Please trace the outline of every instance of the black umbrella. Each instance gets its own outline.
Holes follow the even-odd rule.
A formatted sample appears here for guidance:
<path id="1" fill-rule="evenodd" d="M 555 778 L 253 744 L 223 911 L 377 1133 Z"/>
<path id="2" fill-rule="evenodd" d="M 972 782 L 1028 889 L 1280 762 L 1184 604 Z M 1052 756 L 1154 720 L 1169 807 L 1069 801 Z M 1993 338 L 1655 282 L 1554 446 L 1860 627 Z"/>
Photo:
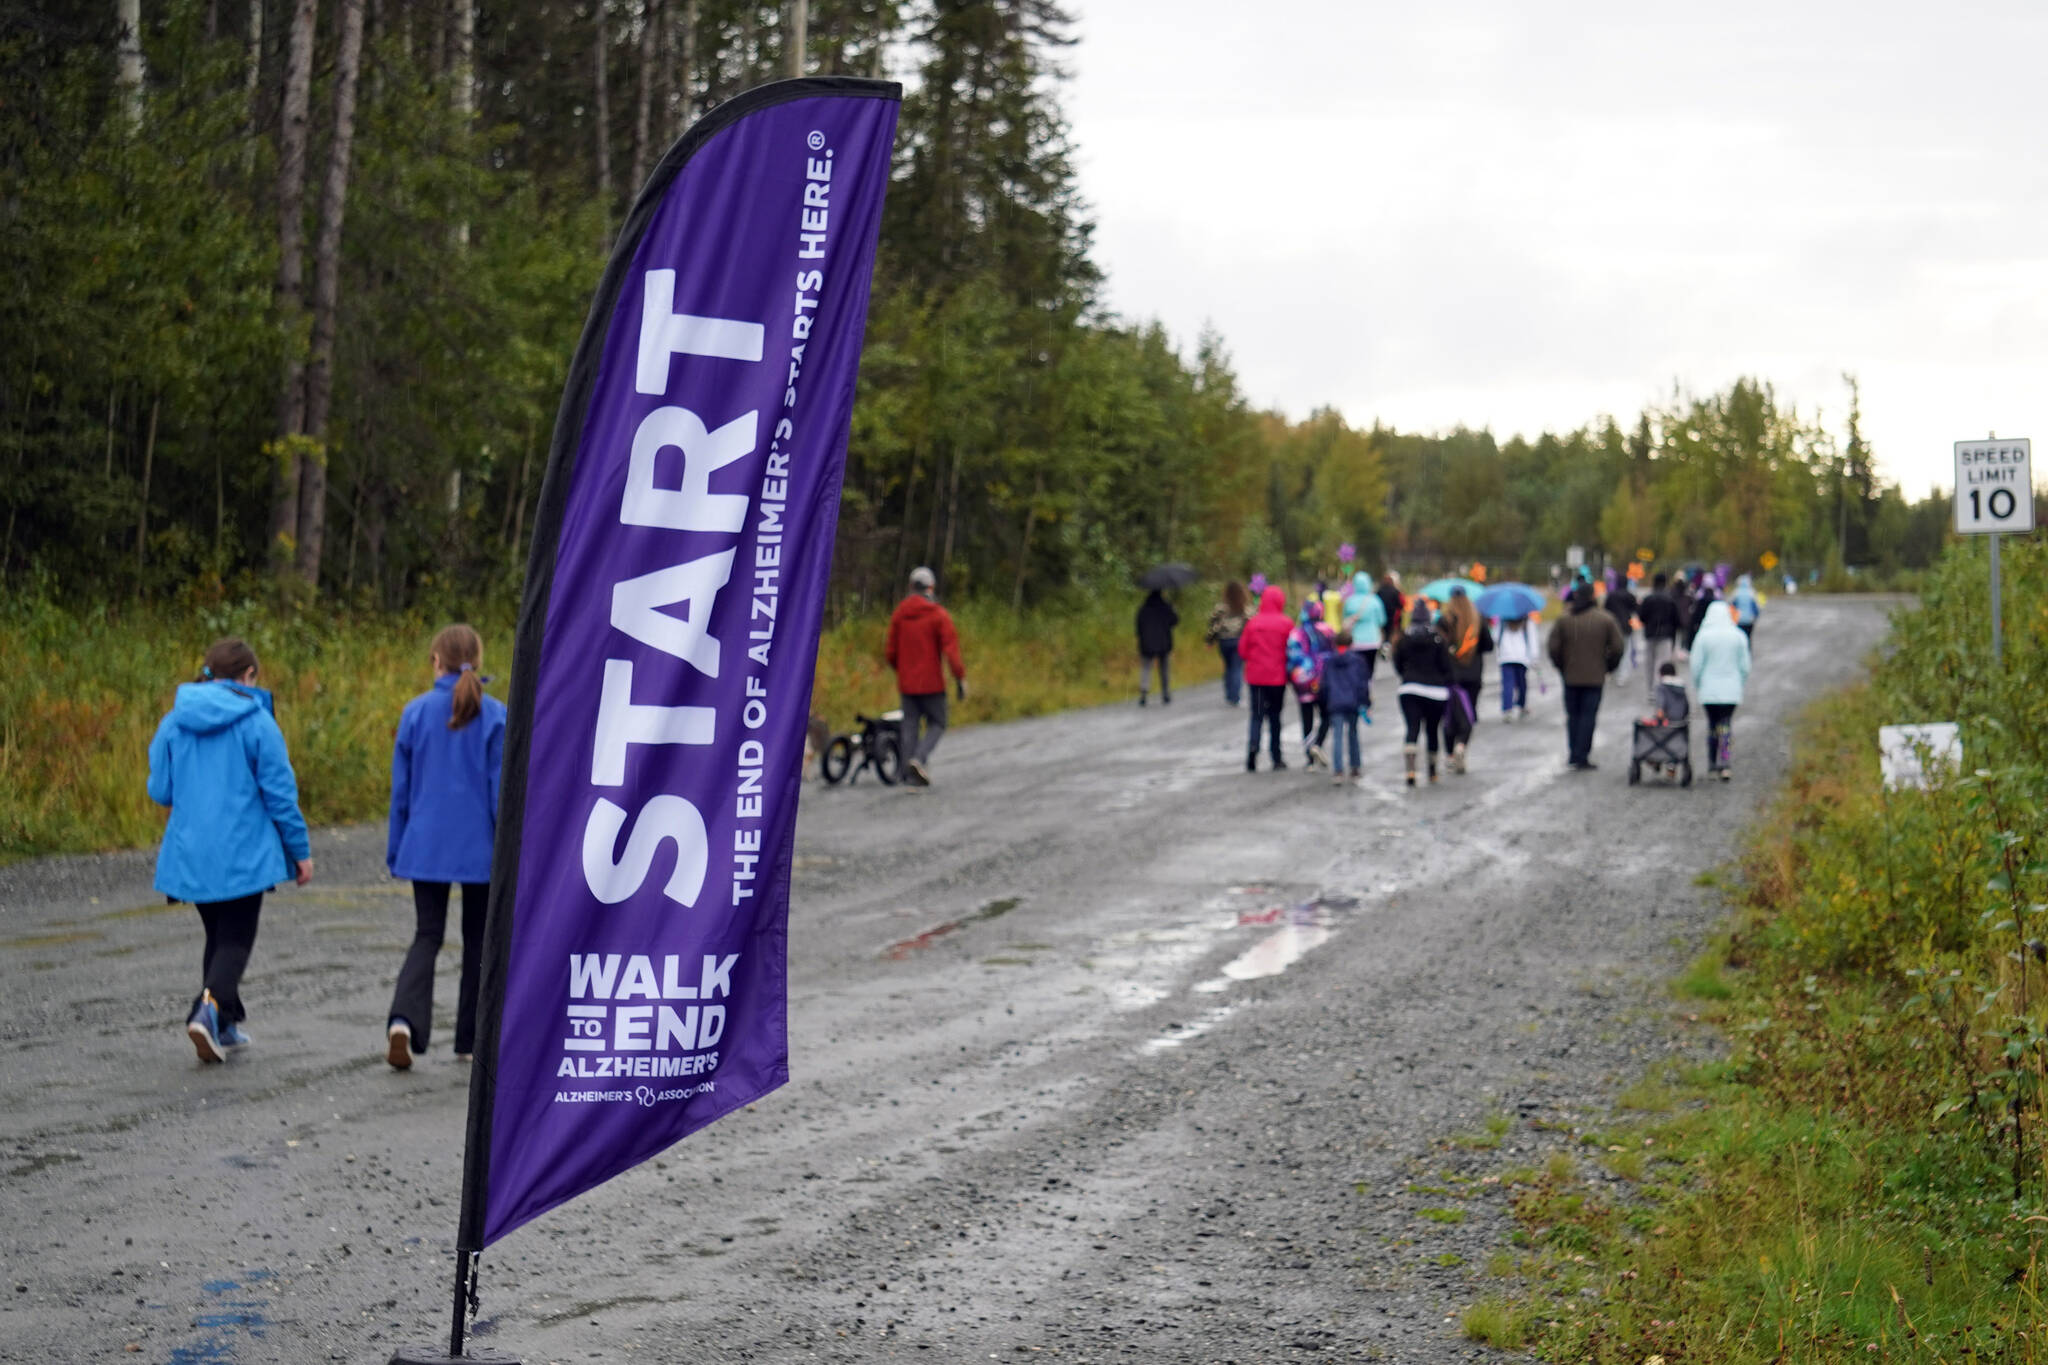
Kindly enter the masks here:
<path id="1" fill-rule="evenodd" d="M 1184 563 L 1157 564 L 1138 579 L 1139 586 L 1147 589 L 1172 590 L 1181 588 L 1195 582 L 1199 576 L 1193 567 Z"/>

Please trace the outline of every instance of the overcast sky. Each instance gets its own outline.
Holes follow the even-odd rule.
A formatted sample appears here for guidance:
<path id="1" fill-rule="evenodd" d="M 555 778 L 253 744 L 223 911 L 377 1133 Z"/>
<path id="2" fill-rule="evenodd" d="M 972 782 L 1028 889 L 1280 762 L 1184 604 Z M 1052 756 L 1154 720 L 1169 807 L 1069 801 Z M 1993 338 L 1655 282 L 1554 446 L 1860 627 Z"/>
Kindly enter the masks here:
<path id="1" fill-rule="evenodd" d="M 1111 307 L 1130 318 L 1158 318 L 1187 345 L 1207 322 L 1223 334 L 1251 400 L 1298 416 L 1327 403 L 1361 426 L 1377 418 L 1407 430 L 1489 426 L 1498 436 L 1573 428 L 1608 412 L 1624 422 L 1680 385 L 1703 394 L 1753 374 L 1840 432 L 1847 370 L 1862 379 L 1865 428 L 1883 471 L 1917 497 L 1952 478 L 1951 442 L 1988 433 L 2048 439 L 2048 0 L 1898 4 L 1887 0 L 1718 0 L 1711 4 L 1538 3 L 1534 0 L 1073 0 L 1079 38 L 1065 99 Z"/>

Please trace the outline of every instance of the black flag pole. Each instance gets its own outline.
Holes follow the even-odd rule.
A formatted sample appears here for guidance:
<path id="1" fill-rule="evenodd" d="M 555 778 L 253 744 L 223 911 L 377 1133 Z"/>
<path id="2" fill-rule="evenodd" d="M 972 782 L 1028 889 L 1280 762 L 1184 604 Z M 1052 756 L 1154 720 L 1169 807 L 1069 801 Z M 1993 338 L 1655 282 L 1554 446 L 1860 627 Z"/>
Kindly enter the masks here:
<path id="1" fill-rule="evenodd" d="M 709 139 L 758 109 L 812 96 L 886 91 L 900 97 L 900 86 L 860 78 L 817 76 L 773 82 L 741 92 L 698 119 L 666 152 L 641 190 L 616 239 L 568 372 L 539 496 L 514 647 L 496 837 L 481 956 L 476 1043 L 472 1064 L 448 1352 L 416 1345 L 399 1347 L 388 1365 L 521 1365 L 516 1357 L 476 1349 L 466 1341 L 468 1319 L 479 1303 L 479 1260 L 486 1238 L 492 1133 L 500 1047 L 525 820 L 533 725 L 543 642 L 559 546 L 579 448 L 613 316 L 642 241 L 679 172 Z"/>

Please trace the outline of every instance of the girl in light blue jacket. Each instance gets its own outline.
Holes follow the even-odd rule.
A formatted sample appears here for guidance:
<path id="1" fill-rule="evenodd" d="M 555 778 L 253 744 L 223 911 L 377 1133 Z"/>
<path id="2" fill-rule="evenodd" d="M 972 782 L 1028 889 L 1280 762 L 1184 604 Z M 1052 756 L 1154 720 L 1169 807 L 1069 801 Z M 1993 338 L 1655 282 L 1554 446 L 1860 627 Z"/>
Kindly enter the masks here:
<path id="1" fill-rule="evenodd" d="M 1751 667 L 1751 649 L 1748 635 L 1737 626 L 1731 606 L 1711 602 L 1690 650 L 1691 673 L 1695 691 L 1709 719 L 1709 771 L 1724 781 L 1731 780 L 1731 731 L 1733 714 L 1741 702 Z"/>
<path id="2" fill-rule="evenodd" d="M 186 1032 L 202 1063 L 224 1062 L 228 1050 L 249 1042 L 239 984 L 251 956 L 264 892 L 281 881 L 310 882 L 313 869 L 306 823 L 298 807 L 296 782 L 269 692 L 255 686 L 257 657 L 242 639 L 224 639 L 208 649 L 199 682 L 182 685 L 150 744 L 148 794 L 170 812 L 156 866 L 155 887 L 172 899 L 193 902 L 204 924 L 203 986 L 188 1015 Z"/>
<path id="3" fill-rule="evenodd" d="M 435 683 L 403 709 L 394 743 L 387 866 L 393 876 L 412 880 L 417 930 L 398 978 L 385 1026 L 386 1060 L 403 1071 L 428 1045 L 432 1023 L 435 964 L 445 935 L 451 884 L 462 885 L 462 965 L 455 1022 L 454 1050 L 459 1060 L 473 1053 L 483 934 L 495 835 L 506 713 L 505 705 L 482 691 L 480 636 L 471 626 L 459 624 L 441 629 L 429 647 Z"/>

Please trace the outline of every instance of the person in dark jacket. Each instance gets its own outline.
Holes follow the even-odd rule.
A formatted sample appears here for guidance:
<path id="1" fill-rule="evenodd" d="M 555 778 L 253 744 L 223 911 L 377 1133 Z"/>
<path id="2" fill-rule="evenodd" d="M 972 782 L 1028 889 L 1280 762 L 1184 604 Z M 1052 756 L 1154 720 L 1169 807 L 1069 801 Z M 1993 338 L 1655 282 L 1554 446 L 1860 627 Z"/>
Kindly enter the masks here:
<path id="1" fill-rule="evenodd" d="M 474 628 L 457 624 L 440 630 L 429 648 L 434 677 L 431 689 L 409 702 L 402 713 L 394 742 L 386 866 L 392 876 L 412 881 L 417 930 L 400 970 L 385 1025 L 386 1060 L 395 1069 L 406 1070 L 430 1042 L 435 964 L 444 941 L 451 884 L 462 886 L 462 950 L 454 1042 L 457 1059 L 467 1060 L 474 1052 L 481 954 L 496 824 L 506 718 L 505 704 L 484 693 L 480 674 L 482 643 Z"/>
<path id="2" fill-rule="evenodd" d="M 193 903 L 204 925 L 203 985 L 187 1016 L 186 1033 L 201 1062 L 223 1063 L 229 1050 L 249 1043 L 239 985 L 253 950 L 264 892 L 286 879 L 307 885 L 313 872 L 307 826 L 299 807 L 296 781 L 268 691 L 255 686 L 259 661 L 242 639 L 222 639 L 207 650 L 199 681 L 181 685 L 149 746 L 148 795 L 170 813 L 156 864 L 154 886 L 171 899 Z"/>
<path id="3" fill-rule="evenodd" d="M 1455 773 L 1466 773 L 1468 747 L 1475 728 L 1484 677 L 1484 655 L 1496 649 L 1490 627 L 1462 587 L 1453 587 L 1447 606 L 1436 625 L 1453 657 L 1453 688 L 1445 709 L 1445 745 L 1448 768 Z"/>
<path id="4" fill-rule="evenodd" d="M 1717 599 L 1716 590 L 1710 582 L 1702 581 L 1696 587 L 1684 635 L 1685 646 L 1689 654 L 1701 628 Z"/>
<path id="5" fill-rule="evenodd" d="M 1385 619 L 1382 629 L 1382 644 L 1391 644 L 1403 628 L 1403 597 L 1401 593 L 1399 575 L 1390 569 L 1382 578 L 1377 593 L 1385 610 Z"/>
<path id="6" fill-rule="evenodd" d="M 1653 578 L 1652 590 L 1639 604 L 1636 612 L 1642 627 L 1645 649 L 1644 670 L 1649 682 L 1649 703 L 1654 706 L 1658 700 L 1662 664 L 1671 660 L 1676 649 L 1677 639 L 1684 622 L 1668 588 L 1668 575 L 1660 571 Z"/>
<path id="7" fill-rule="evenodd" d="M 1416 786 L 1418 740 L 1426 731 L 1429 781 L 1438 782 L 1439 731 L 1454 678 L 1454 665 L 1450 650 L 1432 622 L 1428 602 L 1418 601 L 1409 619 L 1409 626 L 1394 646 L 1393 663 L 1401 682 L 1398 693 L 1406 729 L 1403 747 L 1406 785 Z"/>
<path id="8" fill-rule="evenodd" d="M 1179 622 L 1177 611 L 1166 600 L 1160 590 L 1151 591 L 1139 608 L 1136 617 L 1136 634 L 1141 663 L 1139 703 L 1146 706 L 1151 673 L 1156 664 L 1163 704 L 1171 704 L 1169 657 L 1173 647 L 1173 633 Z"/>
<path id="9" fill-rule="evenodd" d="M 1370 671 L 1367 665 L 1371 642 L 1364 651 L 1356 649 L 1350 631 L 1342 631 L 1334 639 L 1334 652 L 1326 662 L 1319 684 L 1318 701 L 1331 726 L 1331 762 L 1334 782 L 1343 784 L 1347 779 L 1345 756 L 1348 750 L 1350 761 L 1348 780 L 1355 784 L 1361 779 L 1360 764 L 1359 717 L 1369 698 Z"/>
<path id="10" fill-rule="evenodd" d="M 1256 771 L 1261 726 L 1269 730 L 1271 767 L 1276 770 L 1287 768 L 1282 755 L 1280 733 L 1288 679 L 1287 642 L 1293 628 L 1286 611 L 1284 591 L 1271 585 L 1262 592 L 1258 611 L 1243 629 L 1238 642 L 1246 683 L 1251 695 L 1251 706 L 1246 771 Z"/>
<path id="11" fill-rule="evenodd" d="M 1227 705 L 1240 705 L 1243 683 L 1243 666 L 1239 650 L 1239 639 L 1250 617 L 1252 604 L 1246 589 L 1234 580 L 1226 584 L 1222 601 L 1211 611 L 1205 634 L 1205 642 L 1218 650 L 1223 666 L 1223 688 Z"/>
<path id="12" fill-rule="evenodd" d="M 934 600 L 935 576 L 930 568 L 919 566 L 910 575 L 911 593 L 894 609 L 885 638 L 885 658 L 897 674 L 902 712 L 900 750 L 906 784 L 917 787 L 929 786 L 928 761 L 948 724 L 943 663 L 952 670 L 957 700 L 965 700 L 967 689 L 957 636 L 950 614 Z"/>
<path id="13" fill-rule="evenodd" d="M 1606 610 L 1614 616 L 1623 638 L 1625 659 L 1632 665 L 1633 657 L 1634 636 L 1639 600 L 1630 589 L 1627 578 L 1622 577 L 1607 595 L 1604 605 Z"/>
<path id="14" fill-rule="evenodd" d="M 1596 768 L 1590 757 L 1599 707 L 1607 675 L 1620 663 L 1625 645 L 1613 615 L 1596 607 L 1592 585 L 1583 583 L 1573 590 L 1568 614 L 1550 629 L 1546 651 L 1562 677 L 1568 736 L 1568 759 L 1571 769 L 1583 771 Z"/>

